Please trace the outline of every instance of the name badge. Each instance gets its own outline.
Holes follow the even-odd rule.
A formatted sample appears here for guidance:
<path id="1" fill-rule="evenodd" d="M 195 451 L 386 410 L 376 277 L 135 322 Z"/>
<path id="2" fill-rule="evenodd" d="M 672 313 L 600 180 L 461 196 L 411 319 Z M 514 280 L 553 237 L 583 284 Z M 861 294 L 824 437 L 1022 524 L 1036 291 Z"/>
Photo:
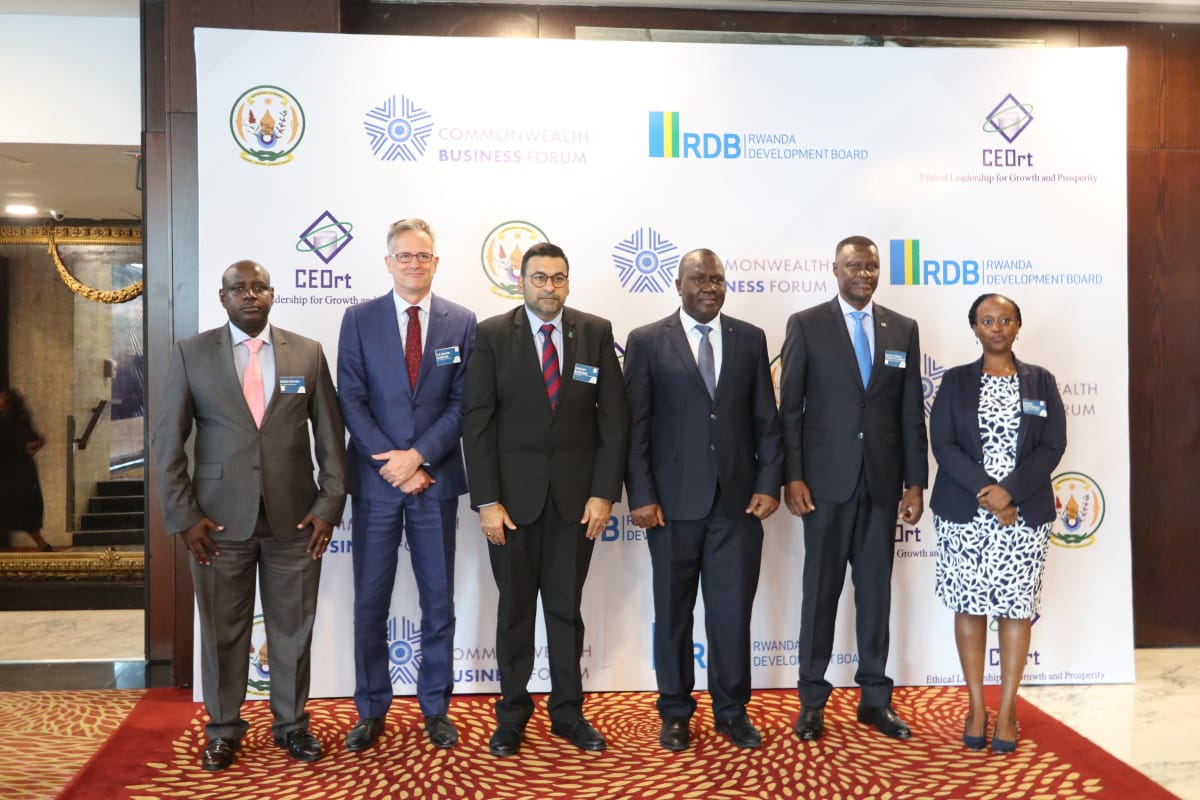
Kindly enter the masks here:
<path id="1" fill-rule="evenodd" d="M 1022 414 L 1043 417 L 1047 416 L 1046 404 L 1044 400 L 1030 399 L 1026 399 L 1022 398 Z"/>
<path id="2" fill-rule="evenodd" d="M 435 358 L 437 366 L 444 366 L 461 363 L 460 347 L 456 346 L 441 348 L 435 350 Z"/>
<path id="3" fill-rule="evenodd" d="M 279 390 L 280 394 L 302 394 L 306 393 L 305 376 L 281 376 L 279 379 Z"/>
<path id="4" fill-rule="evenodd" d="M 906 369 L 906 361 L 907 355 L 905 351 L 886 350 L 884 356 L 884 366 L 902 369 Z"/>
<path id="5" fill-rule="evenodd" d="M 573 380 L 590 384 L 598 384 L 598 379 L 599 371 L 597 367 L 577 363 L 574 368 L 573 376 Z"/>

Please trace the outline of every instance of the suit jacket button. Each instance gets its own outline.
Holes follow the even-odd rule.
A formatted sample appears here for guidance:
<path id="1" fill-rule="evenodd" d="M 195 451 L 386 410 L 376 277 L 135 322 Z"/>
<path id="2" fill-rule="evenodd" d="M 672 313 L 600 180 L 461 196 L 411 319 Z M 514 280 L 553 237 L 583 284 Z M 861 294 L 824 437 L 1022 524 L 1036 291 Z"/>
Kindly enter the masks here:
<path id="1" fill-rule="evenodd" d="M 865 408 L 866 405 L 865 402 L 860 402 L 859 407 L 861 408 Z"/>
<path id="2" fill-rule="evenodd" d="M 860 440 L 864 439 L 862 431 L 857 434 L 857 438 Z"/>
<path id="3" fill-rule="evenodd" d="M 710 414 L 710 420 L 711 420 L 715 421 L 717 419 L 717 415 L 714 413 L 712 414 Z"/>

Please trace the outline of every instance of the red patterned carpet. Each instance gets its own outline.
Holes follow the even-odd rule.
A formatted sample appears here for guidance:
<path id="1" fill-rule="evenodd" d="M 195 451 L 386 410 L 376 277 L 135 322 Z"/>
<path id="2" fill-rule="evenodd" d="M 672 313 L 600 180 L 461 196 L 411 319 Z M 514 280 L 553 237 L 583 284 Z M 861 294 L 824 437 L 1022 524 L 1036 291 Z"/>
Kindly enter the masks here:
<path id="1" fill-rule="evenodd" d="M 492 729 L 491 696 L 456 696 L 451 711 L 462 737 L 458 748 L 438 751 L 426 742 L 414 700 L 397 699 L 379 745 L 359 755 L 344 750 L 343 737 L 357 715 L 348 699 L 311 701 L 312 727 L 326 748 L 326 758 L 314 764 L 296 764 L 271 742 L 267 703 L 248 703 L 246 717 L 251 726 L 236 764 L 225 773 L 207 774 L 198 767 L 204 743 L 202 709 L 182 690 L 147 690 L 122 725 L 59 797 L 74 800 L 205 798 L 337 800 L 355 798 L 434 798 L 482 800 L 728 798 L 878 799 L 941 798 L 1066 800 L 1076 798 L 1172 798 L 1172 794 L 1027 703 L 1021 705 L 1022 736 L 1017 752 L 1009 756 L 964 751 L 959 741 L 966 698 L 960 688 L 898 688 L 894 704 L 915 730 L 912 741 L 893 741 L 854 721 L 856 691 L 836 690 L 826 712 L 826 736 L 816 743 L 801 743 L 789 732 L 796 712 L 794 691 L 756 691 L 750 714 L 764 732 L 765 745 L 757 751 L 739 750 L 713 732 L 704 697 L 692 725 L 694 746 L 684 753 L 670 753 L 657 747 L 658 722 L 652 693 L 607 693 L 588 696 L 586 714 L 610 741 L 604 753 L 583 753 L 550 734 L 542 699 L 519 757 L 493 758 L 485 750 Z M 129 692 L 89 693 L 29 693 L 55 696 L 62 703 L 93 704 L 95 694 L 125 695 Z M 0 772 L 0 785 L 7 785 L 12 765 Z"/>

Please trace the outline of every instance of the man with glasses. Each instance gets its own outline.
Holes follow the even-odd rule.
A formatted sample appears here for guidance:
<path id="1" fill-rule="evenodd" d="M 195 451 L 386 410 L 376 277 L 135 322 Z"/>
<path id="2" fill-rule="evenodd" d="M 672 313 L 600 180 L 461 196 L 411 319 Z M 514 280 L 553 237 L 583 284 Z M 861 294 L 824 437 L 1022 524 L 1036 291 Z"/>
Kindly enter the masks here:
<path id="1" fill-rule="evenodd" d="M 609 523 L 612 503 L 620 498 L 628 431 L 628 408 L 610 322 L 563 306 L 569 291 L 569 263 L 561 247 L 539 242 L 524 252 L 518 286 L 524 297 L 523 306 L 481 322 L 465 377 L 463 435 L 472 508 L 477 508 L 499 594 L 496 650 L 502 695 L 496 705 L 497 726 L 488 746 L 493 756 L 513 756 L 519 751 L 534 705 L 527 686 L 533 668 L 536 607 L 540 592 L 547 634 L 551 688 L 548 706 L 552 733 L 587 751 L 603 750 L 607 742 L 584 718 L 581 667 L 584 626 L 579 608 L 595 539 Z"/>
<path id="2" fill-rule="evenodd" d="M 824 731 L 823 709 L 833 686 L 824 677 L 831 658 L 838 604 L 849 563 L 854 586 L 858 663 L 855 679 L 862 691 L 856 718 L 893 738 L 907 739 L 912 732 L 891 706 L 892 682 L 885 672 L 888 655 L 893 542 L 897 518 L 912 526 L 923 516 L 923 491 L 928 479 L 927 444 L 920 367 L 919 333 L 916 321 L 874 303 L 880 264 L 877 246 L 867 237 L 853 236 L 838 242 L 833 269 L 840 293 L 832 300 L 790 316 L 782 353 L 780 414 L 785 448 L 785 501 L 792 514 L 804 517 L 805 556 L 803 573 L 798 685 L 801 707 L 793 732 L 802 740 L 816 740 Z"/>
<path id="3" fill-rule="evenodd" d="M 320 343 L 267 324 L 274 296 L 267 270 L 252 261 L 238 261 L 224 272 L 219 296 L 230 323 L 177 342 L 159 398 L 151 446 L 166 529 L 176 535 L 189 552 L 200 627 L 202 695 L 209 718 L 201 764 L 206 771 L 222 771 L 232 764 L 248 726 L 239 713 L 246 691 L 255 597 L 255 577 L 258 573 L 263 616 L 270 647 L 270 702 L 274 742 L 299 762 L 321 759 L 322 746 L 308 728 L 309 716 L 304 709 L 309 694 L 310 650 L 322 558 L 344 506 L 344 426 Z M 195 427 L 193 468 L 190 475 L 187 441 Z M 318 471 L 315 484 L 310 453 L 315 451 Z"/>
<path id="4" fill-rule="evenodd" d="M 413 218 L 394 222 L 388 230 L 385 263 L 394 287 L 384 296 L 347 308 L 342 321 L 338 355 L 338 390 L 349 436 L 347 490 L 352 496 L 352 552 L 355 592 L 354 614 L 356 679 L 355 702 L 360 718 L 346 736 L 347 749 L 358 752 L 373 746 L 384 727 L 384 719 L 393 698 L 387 625 L 401 544 L 406 536 L 421 609 L 421 661 L 417 677 L 417 697 L 430 743 L 444 749 L 457 744 L 458 732 L 447 714 L 453 686 L 454 564 L 458 499 L 467 489 L 460 443 L 464 368 L 475 336 L 475 313 L 430 292 L 438 264 L 433 231 L 424 220 Z"/>
<path id="5" fill-rule="evenodd" d="M 762 736 L 746 714 L 751 694 L 750 622 L 759 576 L 763 538 L 762 522 L 778 508 L 783 455 L 765 335 L 761 328 L 722 314 L 726 291 L 722 262 L 710 249 L 687 252 L 679 262 L 676 285 L 682 307 L 666 318 L 633 331 L 627 341 L 624 376 L 631 404 L 631 432 L 626 483 L 633 522 L 646 530 L 653 571 L 655 673 L 659 691 L 660 745 L 670 751 L 687 750 L 690 742 L 689 721 L 694 711 L 693 613 L 699 584 L 703 586 L 708 644 L 708 686 L 716 731 L 739 747 L 759 748 Z"/>

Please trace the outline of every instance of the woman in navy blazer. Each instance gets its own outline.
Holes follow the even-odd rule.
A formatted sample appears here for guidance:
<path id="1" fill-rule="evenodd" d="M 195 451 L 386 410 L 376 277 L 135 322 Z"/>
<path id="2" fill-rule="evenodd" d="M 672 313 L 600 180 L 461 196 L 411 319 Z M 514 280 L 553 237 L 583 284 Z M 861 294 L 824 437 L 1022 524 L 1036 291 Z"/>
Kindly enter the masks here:
<path id="1" fill-rule="evenodd" d="M 1017 741 L 1016 696 L 1028 655 L 1032 619 L 1039 607 L 1043 572 L 1055 510 L 1051 476 L 1066 447 L 1065 414 L 1054 376 L 1045 369 L 1016 360 L 1011 347 L 1022 324 L 1019 306 L 1003 295 L 985 294 L 974 300 L 967 318 L 984 351 L 980 360 L 946 371 L 930 415 L 930 440 L 939 467 L 931 499 L 937 533 L 936 583 L 938 597 L 955 612 L 955 639 L 970 699 L 963 735 L 964 747 L 977 750 L 986 745 L 987 714 L 982 693 L 988 617 L 998 618 L 1001 668 L 1001 700 L 992 741 L 993 752 L 1013 752 Z"/>

